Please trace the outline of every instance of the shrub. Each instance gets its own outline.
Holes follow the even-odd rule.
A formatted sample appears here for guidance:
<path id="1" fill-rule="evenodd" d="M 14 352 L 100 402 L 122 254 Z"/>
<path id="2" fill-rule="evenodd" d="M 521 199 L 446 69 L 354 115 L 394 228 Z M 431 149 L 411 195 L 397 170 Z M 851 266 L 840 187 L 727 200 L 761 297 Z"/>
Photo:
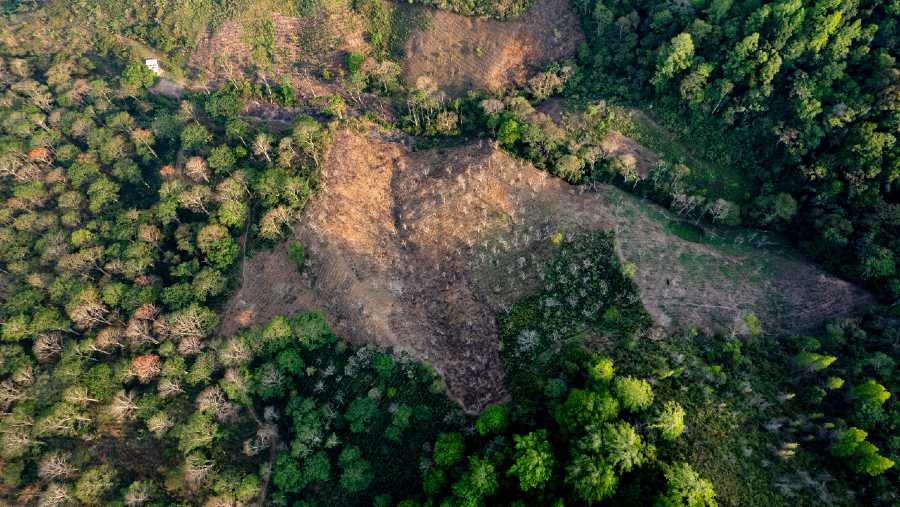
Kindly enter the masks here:
<path id="1" fill-rule="evenodd" d="M 287 253 L 289 259 L 297 265 L 299 271 L 303 271 L 306 258 L 305 249 L 303 245 L 298 241 L 294 240 L 288 244 Z"/>

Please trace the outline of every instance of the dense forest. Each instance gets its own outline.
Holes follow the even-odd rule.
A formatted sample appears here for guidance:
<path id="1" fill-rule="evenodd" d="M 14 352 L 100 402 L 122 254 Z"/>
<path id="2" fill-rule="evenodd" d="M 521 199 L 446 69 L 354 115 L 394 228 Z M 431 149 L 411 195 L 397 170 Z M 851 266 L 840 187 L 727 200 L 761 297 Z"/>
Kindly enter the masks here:
<path id="1" fill-rule="evenodd" d="M 522 16 L 533 2 L 422 0 L 414 7 L 373 0 L 210 0 L 143 2 L 0 2 L 0 407 L 0 505 L 304 506 L 653 505 L 659 507 L 710 507 L 718 505 L 897 505 L 900 488 L 900 407 L 895 396 L 900 385 L 900 168 L 898 164 L 900 7 L 887 1 L 572 1 L 585 37 L 573 59 L 536 70 L 521 87 L 498 91 L 472 90 L 453 99 L 434 87 L 402 81 L 403 40 L 426 6 L 499 21 Z M 245 261 L 285 242 L 294 269 L 302 274 L 311 266 L 306 247 L 291 235 L 311 201 L 328 188 L 323 159 L 341 129 L 381 129 L 421 150 L 481 139 L 585 192 L 609 183 L 669 209 L 684 219 L 682 237 L 706 230 L 766 229 L 782 235 L 829 271 L 864 285 L 881 305 L 798 336 L 774 335 L 755 314 L 743 312 L 727 334 L 659 327 L 643 305 L 633 265 L 620 260 L 615 231 L 556 232 L 546 241 L 536 287 L 495 314 L 507 398 L 473 414 L 448 396 L 439 370 L 406 352 L 350 341 L 334 332 L 329 315 L 312 311 L 253 322 L 234 335 L 221 333 L 226 302 L 243 281 Z M 330 93 L 307 99 L 279 69 L 273 22 L 252 22 L 241 37 L 255 64 L 244 76 L 161 94 L 161 79 L 141 61 L 148 47 L 165 57 L 166 72 L 188 81 L 201 73 L 188 65 L 199 38 L 231 20 L 273 12 L 298 18 L 342 10 L 363 18 L 369 53 L 351 51 L 315 71 Z M 650 137 L 629 110 L 641 109 L 693 150 L 689 158 L 665 152 L 647 175 L 604 154 L 603 141 L 613 132 Z M 290 113 L 290 121 L 266 122 L 247 114 L 251 102 Z M 561 121 L 551 121 L 539 110 L 549 100 L 567 101 Z"/>
<path id="2" fill-rule="evenodd" d="M 836 1 L 734 2 L 727 0 L 677 4 L 633 1 L 574 2 L 582 14 L 589 43 L 578 56 L 588 77 L 579 93 L 619 96 L 635 103 L 653 103 L 659 116 L 703 145 L 708 157 L 733 168 L 727 175 L 695 179 L 693 192 L 708 198 L 721 197 L 738 201 L 745 223 L 782 230 L 795 237 L 804 249 L 831 269 L 865 281 L 891 303 L 900 298 L 897 263 L 900 252 L 900 218 L 898 204 L 898 88 L 900 84 L 895 52 L 900 42 L 896 2 Z"/>

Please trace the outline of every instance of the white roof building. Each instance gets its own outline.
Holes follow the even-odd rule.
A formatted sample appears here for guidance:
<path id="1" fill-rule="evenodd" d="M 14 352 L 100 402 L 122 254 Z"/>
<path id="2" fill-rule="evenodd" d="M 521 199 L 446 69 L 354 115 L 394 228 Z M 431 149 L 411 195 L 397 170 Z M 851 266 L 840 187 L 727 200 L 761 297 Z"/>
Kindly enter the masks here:
<path id="1" fill-rule="evenodd" d="M 162 70 L 157 59 L 145 59 L 145 65 L 152 71 L 157 75 L 162 75 Z"/>

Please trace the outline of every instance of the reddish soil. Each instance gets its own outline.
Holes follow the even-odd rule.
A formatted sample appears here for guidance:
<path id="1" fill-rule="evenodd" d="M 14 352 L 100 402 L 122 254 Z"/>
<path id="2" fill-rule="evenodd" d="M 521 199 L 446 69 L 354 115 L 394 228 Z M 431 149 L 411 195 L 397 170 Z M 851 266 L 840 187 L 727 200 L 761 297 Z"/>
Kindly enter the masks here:
<path id="1" fill-rule="evenodd" d="M 516 20 L 500 21 L 467 17 L 445 11 L 435 10 L 426 28 L 414 31 L 407 41 L 405 48 L 404 75 L 410 86 L 415 86 L 423 77 L 451 94 L 460 94 L 474 87 L 495 91 L 524 83 L 531 71 L 542 70 L 548 64 L 572 57 L 583 37 L 578 19 L 569 7 L 567 0 L 536 0 L 534 6 L 525 14 Z"/>
<path id="2" fill-rule="evenodd" d="M 539 273 L 553 249 L 548 238 L 558 232 L 605 229 L 616 230 L 620 257 L 637 266 L 635 278 L 645 305 L 658 324 L 665 327 L 693 326 L 711 332 L 728 332 L 745 312 L 757 313 L 768 332 L 790 332 L 812 327 L 871 302 L 871 298 L 858 288 L 827 275 L 785 251 L 762 248 L 754 233 L 722 246 L 689 242 L 666 231 L 665 221 L 675 219 L 669 213 L 611 187 L 575 188 L 503 153 L 488 143 L 411 152 L 404 138 L 372 132 L 364 134 L 338 130 L 323 164 L 325 189 L 310 205 L 293 233 L 307 248 L 309 260 L 304 275 L 287 259 L 285 244 L 245 262 L 242 286 L 229 303 L 221 332 L 227 335 L 246 325 L 266 322 L 275 315 L 315 309 L 323 311 L 339 334 L 357 343 L 369 343 L 404 350 L 432 364 L 444 380 L 451 396 L 472 412 L 505 398 L 495 319 L 497 312 L 540 286 Z"/>

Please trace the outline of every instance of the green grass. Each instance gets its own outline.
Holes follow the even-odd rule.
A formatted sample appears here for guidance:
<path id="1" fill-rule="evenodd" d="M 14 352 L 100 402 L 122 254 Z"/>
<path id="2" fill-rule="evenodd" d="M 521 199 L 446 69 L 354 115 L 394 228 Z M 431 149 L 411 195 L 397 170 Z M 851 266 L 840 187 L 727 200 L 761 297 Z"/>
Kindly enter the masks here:
<path id="1" fill-rule="evenodd" d="M 666 230 L 684 240 L 696 243 L 705 243 L 705 233 L 701 227 L 685 221 L 668 221 L 666 224 Z"/>
<path id="2" fill-rule="evenodd" d="M 697 189 L 697 192 L 710 198 L 722 198 L 733 201 L 742 201 L 746 196 L 749 189 L 744 177 L 734 164 L 720 164 L 709 160 L 693 146 L 691 141 L 663 127 L 644 111 L 630 114 L 622 110 L 613 127 L 653 151 L 663 160 L 674 163 L 681 163 L 686 165 L 692 170 L 686 181 Z"/>
<path id="3" fill-rule="evenodd" d="M 423 28 L 428 19 L 426 9 L 420 5 L 412 5 L 396 4 L 382 0 L 355 0 L 353 5 L 354 10 L 366 18 L 370 42 L 376 57 L 380 58 L 398 58 L 402 57 L 403 46 L 411 31 L 416 27 Z"/>

